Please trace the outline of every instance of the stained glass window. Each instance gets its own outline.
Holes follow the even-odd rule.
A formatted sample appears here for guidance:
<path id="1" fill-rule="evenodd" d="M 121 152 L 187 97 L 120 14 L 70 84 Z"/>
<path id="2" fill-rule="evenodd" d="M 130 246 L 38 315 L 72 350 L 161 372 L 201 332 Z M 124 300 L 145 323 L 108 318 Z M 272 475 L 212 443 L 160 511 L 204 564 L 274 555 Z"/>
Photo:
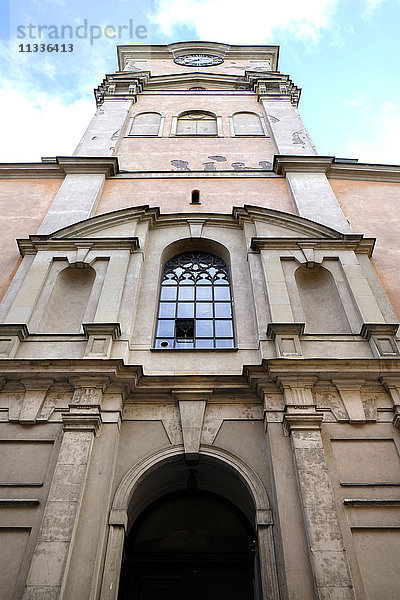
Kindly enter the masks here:
<path id="1" fill-rule="evenodd" d="M 162 275 L 155 344 L 156 348 L 174 349 L 187 348 L 191 349 L 234 348 L 234 334 L 231 292 L 228 267 L 222 259 L 212 254 L 199 251 L 192 251 L 180 254 L 172 258 L 165 264 Z"/>

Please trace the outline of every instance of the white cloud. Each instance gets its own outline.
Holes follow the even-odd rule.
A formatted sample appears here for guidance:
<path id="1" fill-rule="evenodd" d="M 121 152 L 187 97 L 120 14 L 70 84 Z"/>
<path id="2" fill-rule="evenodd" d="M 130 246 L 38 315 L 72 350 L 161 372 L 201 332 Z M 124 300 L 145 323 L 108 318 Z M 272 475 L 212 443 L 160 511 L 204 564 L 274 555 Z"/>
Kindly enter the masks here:
<path id="1" fill-rule="evenodd" d="M 277 2 L 270 0 L 249 0 L 244 4 L 238 0 L 160 0 L 157 6 L 158 10 L 151 19 L 159 25 L 162 32 L 167 35 L 172 35 L 178 26 L 185 25 L 194 28 L 201 39 L 208 39 L 233 43 L 270 43 L 274 36 L 273 32 L 277 30 L 286 31 L 296 38 L 309 42 L 318 41 L 320 31 L 328 26 L 338 4 L 340 0 L 281 0 Z"/>
<path id="2" fill-rule="evenodd" d="M 382 164 L 400 164 L 400 153 L 399 149 L 400 129 L 400 106 L 390 101 L 386 101 L 379 107 L 374 109 L 373 114 L 373 118 L 366 120 L 366 125 L 363 133 L 358 135 L 357 138 L 353 137 L 348 138 L 347 143 L 347 156 L 353 156 L 358 158 L 360 162 L 366 162 Z"/>
<path id="3" fill-rule="evenodd" d="M 24 93 L 13 89 L 0 90 L 0 113 L 7 116 L 2 126 L 2 143 L 0 147 L 0 162 L 13 162 L 40 161 L 41 156 L 71 155 L 79 141 L 94 111 L 94 100 L 79 100 L 68 105 L 64 105 L 60 97 L 41 92 L 26 97 Z"/>

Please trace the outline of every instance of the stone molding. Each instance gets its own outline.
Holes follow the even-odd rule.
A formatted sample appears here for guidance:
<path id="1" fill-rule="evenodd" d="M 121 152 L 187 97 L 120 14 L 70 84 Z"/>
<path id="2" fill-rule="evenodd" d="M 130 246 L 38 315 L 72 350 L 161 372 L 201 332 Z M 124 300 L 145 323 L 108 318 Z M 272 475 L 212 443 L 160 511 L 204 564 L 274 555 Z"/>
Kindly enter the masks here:
<path id="1" fill-rule="evenodd" d="M 113 340 L 118 339 L 121 335 L 121 330 L 120 323 L 87 323 L 82 325 L 86 337 L 97 335 L 104 335 L 111 336 Z"/>
<path id="2" fill-rule="evenodd" d="M 131 254 L 139 248 L 139 241 L 137 237 L 89 238 L 80 239 L 68 238 L 55 238 L 51 236 L 43 235 L 32 235 L 27 239 L 18 239 L 17 242 L 21 255 L 24 256 L 31 254 L 36 254 L 40 251 L 78 251 L 82 249 L 92 250 L 96 251 L 101 250 L 129 250 Z"/>
<path id="3" fill-rule="evenodd" d="M 83 157 L 79 156 L 46 158 L 40 163 L 0 163 L 0 179 L 40 178 L 45 179 L 63 179 L 67 173 L 79 173 L 84 174 L 99 173 L 104 174 L 108 178 L 153 178 L 157 176 L 164 179 L 168 177 L 175 178 L 185 178 L 256 177 L 284 177 L 287 172 L 294 172 L 325 173 L 328 178 L 339 179 L 347 179 L 363 181 L 400 182 L 400 166 L 371 164 L 341 161 L 332 157 L 285 155 L 274 155 L 273 171 L 239 172 L 229 170 L 210 172 L 199 171 L 185 172 L 139 171 L 119 171 L 118 161 L 117 157 Z"/>
<path id="4" fill-rule="evenodd" d="M 375 243 L 375 238 L 365 238 L 361 235 L 348 235 L 342 234 L 344 238 L 340 239 L 327 238 L 323 239 L 317 238 L 313 239 L 295 238 L 267 238 L 255 237 L 251 239 L 251 249 L 258 252 L 262 250 L 318 250 L 353 251 L 357 254 L 360 253 L 366 254 L 371 258 Z"/>
<path id="5" fill-rule="evenodd" d="M 104 174 L 107 178 L 115 176 L 119 173 L 118 157 L 96 157 L 68 156 L 59 156 L 52 158 L 44 158 L 41 163 L 0 163 L 0 179 L 34 178 L 53 179 L 62 179 L 68 174 Z"/>
<path id="6" fill-rule="evenodd" d="M 29 336 L 29 332 L 26 324 L 20 324 L 0 323 L 0 336 L 13 336 L 17 337 L 21 341 L 25 339 Z"/>
<path id="7" fill-rule="evenodd" d="M 91 432 L 95 435 L 99 432 L 102 422 L 101 413 L 94 413 L 89 411 L 89 407 L 82 406 L 82 412 L 76 413 L 62 413 L 63 427 L 64 432 L 70 431 L 83 432 Z"/>
<path id="8" fill-rule="evenodd" d="M 308 173 L 325 173 L 328 178 L 391 182 L 400 182 L 400 166 L 386 165 L 377 165 L 373 164 L 343 161 L 332 156 L 313 156 L 281 155 L 274 155 L 273 170 L 277 175 L 286 176 L 287 172 Z"/>
<path id="9" fill-rule="evenodd" d="M 360 335 L 369 341 L 373 353 L 376 358 L 386 358 L 384 359 L 400 356 L 400 352 L 395 340 L 395 336 L 398 330 L 399 326 L 397 323 L 392 324 L 386 323 L 364 323 L 361 328 Z"/>

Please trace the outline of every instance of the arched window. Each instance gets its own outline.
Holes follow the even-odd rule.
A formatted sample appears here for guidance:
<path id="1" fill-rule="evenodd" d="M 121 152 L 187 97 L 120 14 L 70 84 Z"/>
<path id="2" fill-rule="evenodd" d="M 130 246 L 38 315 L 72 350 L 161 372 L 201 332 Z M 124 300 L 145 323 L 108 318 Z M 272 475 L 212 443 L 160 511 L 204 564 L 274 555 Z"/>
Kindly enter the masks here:
<path id="1" fill-rule="evenodd" d="M 265 132 L 261 118 L 257 113 L 245 112 L 239 112 L 234 114 L 231 118 L 232 130 L 232 135 L 237 136 L 266 136 Z"/>
<path id="2" fill-rule="evenodd" d="M 215 116 L 210 113 L 199 111 L 193 111 L 182 114 L 177 121 L 176 135 L 183 136 L 187 135 L 190 136 L 192 135 L 217 136 L 217 120 Z"/>
<path id="3" fill-rule="evenodd" d="M 162 119 L 161 114 L 154 112 L 144 112 L 146 113 L 141 113 L 134 116 L 132 121 L 130 130 L 129 135 L 134 136 L 159 136 Z"/>
<path id="4" fill-rule="evenodd" d="M 222 259 L 212 254 L 199 251 L 191 251 L 175 256 L 165 264 L 162 275 L 155 347 L 168 349 L 189 348 L 234 348 L 234 339 L 231 294 L 228 267 Z"/>

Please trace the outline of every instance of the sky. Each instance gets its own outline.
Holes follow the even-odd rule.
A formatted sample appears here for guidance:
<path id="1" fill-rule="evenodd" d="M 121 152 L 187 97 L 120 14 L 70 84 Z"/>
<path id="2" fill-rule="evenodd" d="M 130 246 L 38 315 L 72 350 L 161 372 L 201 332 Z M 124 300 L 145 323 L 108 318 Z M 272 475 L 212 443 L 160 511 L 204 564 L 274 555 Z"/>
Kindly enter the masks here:
<path id="1" fill-rule="evenodd" d="M 105 74 L 117 70 L 116 44 L 163 44 L 187 40 L 208 40 L 233 44 L 263 44 L 280 46 L 279 70 L 290 77 L 303 90 L 299 108 L 302 118 L 320 154 L 380 164 L 400 164 L 400 34 L 400 0 L 222 0 L 44 0 L 0 0 L 0 162 L 25 162 L 40 161 L 42 157 L 71 155 L 95 111 L 93 90 L 103 79 Z M 59 45 L 59 51 L 47 52 L 47 43 Z M 38 52 L 27 52 L 27 44 L 38 44 Z"/>

